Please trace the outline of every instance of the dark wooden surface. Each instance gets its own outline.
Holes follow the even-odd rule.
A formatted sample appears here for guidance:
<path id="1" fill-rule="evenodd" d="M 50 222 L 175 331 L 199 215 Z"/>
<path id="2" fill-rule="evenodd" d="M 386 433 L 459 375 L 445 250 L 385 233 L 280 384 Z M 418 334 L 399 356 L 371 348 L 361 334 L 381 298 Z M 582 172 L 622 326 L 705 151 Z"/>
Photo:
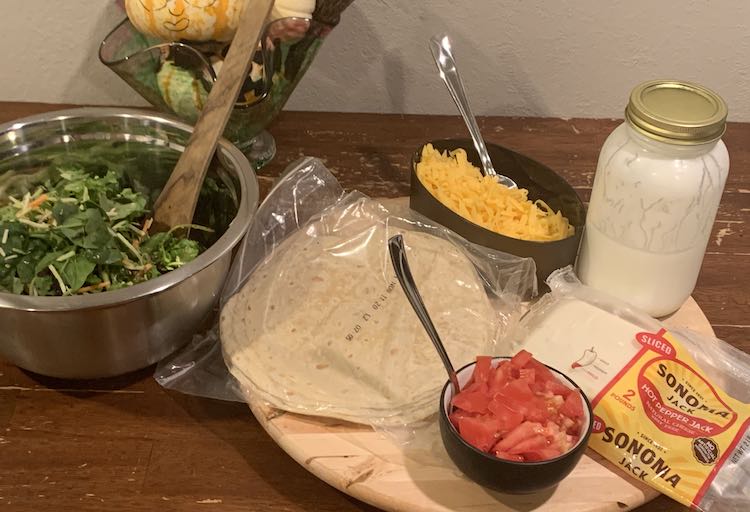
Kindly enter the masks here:
<path id="1" fill-rule="evenodd" d="M 41 378 L 0 362 L 0 511 L 94 511 L 105 510 L 140 511 L 368 511 L 375 510 L 339 492 L 308 474 L 271 441 L 244 405 L 190 397 L 161 389 L 151 377 L 152 369 L 112 380 L 71 383 Z M 287 112 L 270 129 L 278 144 L 277 158 L 258 176 L 264 195 L 284 165 L 305 154 L 322 158 L 347 189 L 358 189 L 374 197 L 407 195 L 409 155 L 425 140 L 466 135 L 459 118 L 441 117 Z M 719 336 L 746 351 L 750 349 L 750 235 L 750 124 L 730 124 L 724 139 L 730 151 L 732 166 L 695 295 Z M 536 158 L 561 173 L 586 200 L 590 192 L 598 152 L 607 134 L 620 122 L 615 120 L 488 118 L 479 121 L 486 138 Z M 55 105 L 0 103 L 0 123 L 62 106 Z M 643 512 L 688 510 L 663 497 L 638 509 Z"/>

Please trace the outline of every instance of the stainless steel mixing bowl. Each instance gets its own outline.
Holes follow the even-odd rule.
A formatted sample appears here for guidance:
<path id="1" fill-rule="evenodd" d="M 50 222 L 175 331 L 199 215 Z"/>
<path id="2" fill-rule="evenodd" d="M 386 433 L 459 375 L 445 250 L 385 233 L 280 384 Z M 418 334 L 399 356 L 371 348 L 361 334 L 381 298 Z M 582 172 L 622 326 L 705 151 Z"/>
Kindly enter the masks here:
<path id="1" fill-rule="evenodd" d="M 226 140 L 222 140 L 199 202 L 195 221 L 215 228 L 215 238 L 203 242 L 211 245 L 192 262 L 152 280 L 127 288 L 89 295 L 58 297 L 34 297 L 0 293 L 0 356 L 25 369 L 44 375 L 65 378 L 94 378 L 118 375 L 148 366 L 186 343 L 211 313 L 217 301 L 231 262 L 232 251 L 244 234 L 257 208 L 259 194 L 256 176 L 243 154 Z M 20 189 L 34 181 L 53 163 L 77 163 L 84 166 L 111 165 L 119 168 L 155 199 L 189 138 L 191 127 L 161 115 L 143 111 L 111 108 L 83 108 L 54 112 L 22 119 L 0 126 L 0 199 L 14 189 Z"/>

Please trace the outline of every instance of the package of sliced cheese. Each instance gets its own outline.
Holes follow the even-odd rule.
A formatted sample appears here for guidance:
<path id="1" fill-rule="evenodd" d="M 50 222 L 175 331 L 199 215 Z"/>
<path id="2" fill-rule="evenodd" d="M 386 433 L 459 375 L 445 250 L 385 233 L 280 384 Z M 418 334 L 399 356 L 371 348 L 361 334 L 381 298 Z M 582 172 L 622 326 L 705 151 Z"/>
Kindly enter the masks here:
<path id="1" fill-rule="evenodd" d="M 707 512 L 737 512 L 750 510 L 750 356 L 717 339 L 686 330 L 670 331 L 658 321 L 618 300 L 581 284 L 569 266 L 554 272 L 547 281 L 552 291 L 531 307 L 512 333 L 517 349 L 525 348 L 543 362 L 564 372 L 584 390 L 594 407 L 595 422 L 589 446 L 629 474 L 685 505 Z"/>

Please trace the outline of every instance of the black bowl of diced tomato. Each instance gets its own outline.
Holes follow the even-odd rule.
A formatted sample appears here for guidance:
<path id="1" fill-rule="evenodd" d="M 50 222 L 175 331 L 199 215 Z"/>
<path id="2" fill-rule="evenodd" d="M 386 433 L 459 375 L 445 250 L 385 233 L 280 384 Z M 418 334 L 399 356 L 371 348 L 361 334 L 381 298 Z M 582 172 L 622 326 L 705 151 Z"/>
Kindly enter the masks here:
<path id="1" fill-rule="evenodd" d="M 529 352 L 523 350 L 512 357 L 479 356 L 476 360 L 457 371 L 461 391 L 455 397 L 450 381 L 443 387 L 439 420 L 442 439 L 449 455 L 458 468 L 468 477 L 479 484 L 495 491 L 514 494 L 529 494 L 554 486 L 572 471 L 584 453 L 592 429 L 593 415 L 590 403 L 575 383 L 560 372 L 537 361 Z"/>

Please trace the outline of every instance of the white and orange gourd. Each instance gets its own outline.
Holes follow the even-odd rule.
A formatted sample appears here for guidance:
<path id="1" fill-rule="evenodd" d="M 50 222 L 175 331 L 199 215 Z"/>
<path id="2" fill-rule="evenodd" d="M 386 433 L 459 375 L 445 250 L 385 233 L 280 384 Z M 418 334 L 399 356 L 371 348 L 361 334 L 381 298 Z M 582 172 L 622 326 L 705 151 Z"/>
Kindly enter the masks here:
<path id="1" fill-rule="evenodd" d="M 124 0 L 128 17 L 137 30 L 144 34 L 167 41 L 231 41 L 247 0 Z M 316 0 L 277 0 L 271 14 L 271 20 L 285 17 L 310 17 L 315 8 Z"/>

